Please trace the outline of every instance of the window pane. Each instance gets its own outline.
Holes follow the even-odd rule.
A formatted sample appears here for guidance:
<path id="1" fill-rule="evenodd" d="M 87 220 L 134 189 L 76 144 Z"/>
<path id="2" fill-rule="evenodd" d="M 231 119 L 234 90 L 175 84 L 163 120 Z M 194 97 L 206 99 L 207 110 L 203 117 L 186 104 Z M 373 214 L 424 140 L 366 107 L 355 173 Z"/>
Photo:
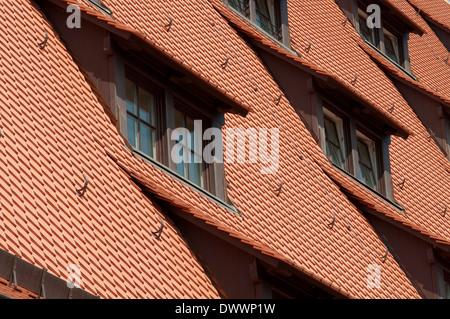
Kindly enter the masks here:
<path id="1" fill-rule="evenodd" d="M 190 180 L 199 186 L 202 186 L 202 163 L 194 163 L 194 155 L 195 154 L 191 153 L 191 164 L 190 162 L 188 166 L 189 170 L 189 180 Z"/>
<path id="2" fill-rule="evenodd" d="M 138 135 L 137 130 L 137 120 L 135 119 L 131 116 L 127 114 L 127 134 L 128 140 L 131 145 L 136 148 L 138 147 L 137 139 Z"/>
<path id="3" fill-rule="evenodd" d="M 127 111 L 135 115 L 137 115 L 136 98 L 136 87 L 132 81 L 126 80 L 126 105 Z"/>
<path id="4" fill-rule="evenodd" d="M 375 46 L 376 44 L 375 42 L 373 30 L 368 27 L 366 19 L 360 16 L 359 19 L 360 30 L 361 34 L 364 38 L 366 40 Z"/>
<path id="5" fill-rule="evenodd" d="M 256 0 L 256 21 L 257 25 L 270 34 L 273 35 L 276 33 L 275 26 L 276 25 L 274 7 L 274 0 Z"/>
<path id="6" fill-rule="evenodd" d="M 376 189 L 376 184 L 374 172 L 374 169 L 372 165 L 372 160 L 371 155 L 369 151 L 368 145 L 364 142 L 358 139 L 358 153 L 359 159 L 360 175 L 360 179 L 367 185 L 372 188 Z"/>
<path id="7" fill-rule="evenodd" d="M 150 93 L 143 89 L 139 88 L 139 95 L 138 93 L 139 101 L 139 115 L 140 119 L 148 123 L 153 126 L 155 125 L 154 122 L 155 121 L 154 116 L 154 97 Z"/>
<path id="8" fill-rule="evenodd" d="M 247 17 L 249 16 L 249 0 L 229 0 L 229 3 L 231 7 L 232 7 Z"/>
<path id="9" fill-rule="evenodd" d="M 147 155 L 153 158 L 154 158 L 155 152 L 155 130 L 141 122 L 140 127 L 140 150 Z"/>
<path id="10" fill-rule="evenodd" d="M 397 48 L 397 43 L 394 38 L 391 37 L 385 34 L 384 38 L 386 54 L 388 56 L 393 60 L 398 63 L 399 61 L 399 59 L 396 52 L 398 51 Z"/>
<path id="11" fill-rule="evenodd" d="M 343 153 L 342 152 L 341 144 L 339 140 L 339 136 L 337 131 L 336 124 L 332 121 L 325 117 L 324 120 L 326 140 L 326 149 L 327 155 L 332 161 L 335 165 L 344 169 L 345 169 Z"/>

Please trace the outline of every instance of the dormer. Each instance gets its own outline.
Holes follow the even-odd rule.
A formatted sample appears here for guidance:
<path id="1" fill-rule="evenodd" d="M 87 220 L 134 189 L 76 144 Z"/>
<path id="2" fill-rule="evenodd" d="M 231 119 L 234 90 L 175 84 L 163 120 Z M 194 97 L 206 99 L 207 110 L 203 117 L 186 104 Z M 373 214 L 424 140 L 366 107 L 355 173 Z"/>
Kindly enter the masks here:
<path id="1" fill-rule="evenodd" d="M 289 46 L 289 28 L 288 23 L 287 0 L 223 0 L 224 4 L 249 21 L 253 25 L 268 36 L 286 46 Z"/>

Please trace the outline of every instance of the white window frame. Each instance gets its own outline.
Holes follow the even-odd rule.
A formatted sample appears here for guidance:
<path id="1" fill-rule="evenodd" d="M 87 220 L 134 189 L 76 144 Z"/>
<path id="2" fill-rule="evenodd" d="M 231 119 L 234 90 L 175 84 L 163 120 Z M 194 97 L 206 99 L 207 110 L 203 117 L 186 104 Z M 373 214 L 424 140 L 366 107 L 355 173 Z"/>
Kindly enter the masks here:
<path id="1" fill-rule="evenodd" d="M 362 37 L 361 26 L 359 20 L 360 20 L 359 17 L 361 16 L 365 19 L 366 23 L 367 23 L 368 16 L 368 14 L 359 8 L 358 9 L 358 16 L 357 18 L 358 20 L 359 33 Z M 374 42 L 376 42 L 377 38 L 375 32 L 375 28 L 369 28 L 370 32 L 371 31 Z M 369 43 L 372 45 L 374 45 L 378 47 L 378 44 Z M 366 41 L 367 41 L 365 38 L 363 39 Z"/>
<path id="2" fill-rule="evenodd" d="M 361 140 L 368 146 L 369 154 L 372 166 L 373 172 L 374 170 L 375 185 L 375 189 L 377 192 L 380 190 L 379 181 L 379 176 L 378 172 L 377 159 L 376 144 L 372 139 L 368 137 L 364 134 L 357 130 L 356 131 L 356 135 L 357 139 Z M 357 178 L 362 181 L 361 178 L 360 174 L 360 170 L 355 174 L 359 177 Z M 358 169 L 359 167 L 359 154 L 358 152 Z"/>
<path id="3" fill-rule="evenodd" d="M 388 37 L 389 38 L 392 40 L 394 47 L 394 51 L 396 58 L 397 59 L 393 61 L 397 64 L 400 64 L 399 48 L 399 44 L 397 38 L 390 32 L 384 28 L 383 29 L 383 34 L 384 38 Z M 387 55 L 386 49 L 386 45 L 384 45 L 385 47 L 384 52 L 385 50 L 384 54 L 390 58 L 392 58 Z M 385 44 L 385 41 L 384 42 Z"/>
<path id="4" fill-rule="evenodd" d="M 325 120 L 325 116 L 326 117 L 330 119 L 335 123 L 338 136 L 340 144 L 342 154 L 344 161 L 344 166 L 347 170 L 348 169 L 347 164 L 347 146 L 345 142 L 344 126 L 344 122 L 341 118 L 325 107 L 323 107 L 323 115 Z M 328 156 L 327 152 L 326 151 L 326 143 L 325 126 L 324 128 L 324 141 L 322 144 L 322 149 L 324 153 Z"/>

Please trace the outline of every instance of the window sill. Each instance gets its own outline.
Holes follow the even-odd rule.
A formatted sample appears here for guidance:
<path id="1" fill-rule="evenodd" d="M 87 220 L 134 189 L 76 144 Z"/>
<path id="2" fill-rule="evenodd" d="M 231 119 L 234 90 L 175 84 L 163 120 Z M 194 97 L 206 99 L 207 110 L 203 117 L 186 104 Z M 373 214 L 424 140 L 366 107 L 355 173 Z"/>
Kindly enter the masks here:
<path id="1" fill-rule="evenodd" d="M 133 148 L 131 150 L 132 154 L 137 156 L 150 164 L 168 175 L 182 183 L 216 204 L 239 216 L 243 217 L 242 216 L 238 209 L 233 205 L 231 205 L 222 200 L 191 181 L 175 172 L 166 166 L 151 158 L 147 155 L 138 150 Z"/>
<path id="2" fill-rule="evenodd" d="M 363 38 L 362 38 L 364 42 L 381 55 L 389 62 L 406 75 L 412 79 L 416 81 L 418 81 L 417 77 L 416 77 L 405 69 L 395 61 L 393 60 L 383 52 L 371 43 Z"/>
<path id="3" fill-rule="evenodd" d="M 346 176 L 357 183 L 388 204 L 400 212 L 404 214 L 406 214 L 405 210 L 400 204 L 393 201 L 389 199 L 382 194 L 373 189 L 362 182 L 354 176 L 349 173 L 341 168 L 330 162 L 331 165 Z"/>

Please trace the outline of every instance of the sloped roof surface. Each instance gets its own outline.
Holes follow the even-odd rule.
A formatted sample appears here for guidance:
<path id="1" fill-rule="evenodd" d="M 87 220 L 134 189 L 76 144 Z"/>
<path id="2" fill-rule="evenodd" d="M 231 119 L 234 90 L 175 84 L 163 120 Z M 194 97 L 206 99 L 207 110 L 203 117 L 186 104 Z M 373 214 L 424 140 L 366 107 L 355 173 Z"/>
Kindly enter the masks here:
<path id="1" fill-rule="evenodd" d="M 423 0 L 407 0 L 410 4 L 414 6 L 415 8 L 420 9 L 420 13 L 424 14 L 431 19 L 445 27 L 445 28 L 450 29 L 450 2 L 443 0 L 435 0 L 431 1 Z"/>
<path id="2" fill-rule="evenodd" d="M 116 27 L 141 35 L 151 45 L 157 47 L 251 109 L 246 117 L 226 113 L 226 128 L 280 128 L 280 166 L 276 175 L 261 175 L 261 164 L 226 164 L 227 180 L 230 184 L 230 197 L 243 214 L 243 218 L 221 207 L 137 157 L 131 155 L 83 76 L 37 8 L 27 0 L 0 6 L 0 37 L 1 41 L 0 80 L 1 111 L 0 166 L 0 236 L 3 247 L 65 279 L 67 264 L 79 264 L 82 269 L 84 289 L 105 297 L 217 297 L 217 293 L 175 228 L 168 219 L 161 240 L 154 239 L 150 230 L 158 228 L 162 214 L 131 180 L 129 174 L 159 197 L 264 253 L 287 263 L 352 298 L 418 298 L 419 294 L 391 255 L 382 263 L 385 247 L 368 222 L 323 170 L 333 176 L 331 166 L 287 100 L 283 98 L 279 105 L 267 100 L 268 96 L 278 96 L 278 87 L 254 52 L 208 1 L 102 1 L 114 11 L 114 20 L 87 6 L 85 1 L 63 1 L 78 4 L 87 12 Z M 333 0 L 312 1 L 288 1 L 291 34 L 302 57 L 298 63 L 334 77 L 413 133 L 408 139 L 393 138 L 390 150 L 394 184 L 405 174 L 408 178 L 403 190 L 395 189 L 395 198 L 407 209 L 407 217 L 359 190 L 377 210 L 383 211 L 444 242 L 450 238 L 448 219 L 442 219 L 430 209 L 449 198 L 449 175 L 442 163 L 447 161 L 428 137 L 425 129 L 393 84 L 352 38 L 354 33 Z M 375 263 L 380 267 L 383 278 L 380 290 L 367 287 L 367 267 Z M 84 183 L 82 172 L 90 179 L 85 197 L 79 198 L 74 190 Z M 46 29 L 50 36 L 45 50 L 38 49 Z M 174 23 L 169 32 L 163 27 L 170 14 Z M 278 197 L 273 190 L 283 180 L 283 189 Z M 228 54 L 230 61 L 224 70 L 220 66 Z M 306 54 L 301 48 L 312 42 L 311 50 Z M 397 105 L 392 115 L 388 112 L 393 102 Z M 354 86 L 350 84 L 356 73 L 359 77 Z M 334 216 L 336 220 L 331 230 L 328 226 Z"/>
<path id="3" fill-rule="evenodd" d="M 172 41 L 167 43 L 167 50 L 181 50 L 177 44 L 183 41 L 185 31 L 176 29 L 197 30 L 200 24 L 203 34 L 210 35 L 214 42 L 206 37 L 196 38 L 200 42 L 185 53 L 187 61 L 202 59 L 208 69 L 220 69 L 216 62 L 207 60 L 204 56 L 219 56 L 225 41 L 229 44 L 227 54 L 236 58 L 232 63 L 239 64 L 247 73 L 239 85 L 252 89 L 257 86 L 257 98 L 252 107 L 252 111 L 245 118 L 230 114 L 226 114 L 226 128 L 258 128 L 262 127 L 279 128 L 279 123 L 283 123 L 289 137 L 282 130 L 280 138 L 280 168 L 275 176 L 260 174 L 260 165 L 226 164 L 227 180 L 230 184 L 230 196 L 243 215 L 244 219 L 222 208 L 142 161 L 142 163 L 121 160 L 119 155 L 118 163 L 161 197 L 183 208 L 187 212 L 229 233 L 259 250 L 289 263 L 351 297 L 396 298 L 418 297 L 417 293 L 393 259 L 389 258 L 383 265 L 379 260 L 385 248 L 368 223 L 317 165 L 311 165 L 314 159 L 307 152 L 311 152 L 318 156 L 324 156 L 288 102 L 284 98 L 274 111 L 276 116 L 271 113 L 264 96 L 277 96 L 278 88 L 259 59 L 236 33 L 206 1 L 191 1 L 188 12 L 176 1 L 153 2 L 144 6 L 138 2 L 125 6 L 120 1 L 103 1 L 111 9 L 119 22 L 132 25 L 144 34 L 152 34 L 154 41 L 162 41 L 168 35 L 163 28 L 158 29 L 137 18 L 131 20 L 132 16 L 140 16 L 136 11 L 155 16 L 162 6 L 174 19 Z M 366 284 L 367 266 L 378 261 L 386 277 L 384 289 L 376 290 L 369 289 Z M 279 183 L 279 177 L 284 185 L 279 198 L 272 189 Z M 302 160 L 291 141 L 295 141 L 297 148 L 308 158 L 308 162 Z M 333 218 L 333 211 L 336 216 L 335 226 L 330 230 L 327 226 Z M 339 207 L 341 214 L 336 211 L 336 207 L 327 196 L 327 191 Z M 230 77 L 234 73 L 227 73 L 229 81 L 235 81 Z M 203 50 L 208 44 L 210 51 Z"/>
<path id="4" fill-rule="evenodd" d="M 163 234 L 158 241 L 150 232 L 158 229 L 164 216 L 104 151 L 103 143 L 120 143 L 117 132 L 76 64 L 35 5 L 28 0 L 11 1 L 0 4 L 0 126 L 1 130 L 0 145 L 0 247 L 65 279 L 69 277 L 68 264 L 77 264 L 81 269 L 82 288 L 103 298 L 211 298 L 218 297 L 217 291 L 170 220 L 166 220 Z M 84 197 L 79 197 L 75 191 L 84 185 L 83 172 L 90 181 Z M 38 44 L 45 39 L 44 29 L 50 37 L 44 49 L 40 49 Z"/>

